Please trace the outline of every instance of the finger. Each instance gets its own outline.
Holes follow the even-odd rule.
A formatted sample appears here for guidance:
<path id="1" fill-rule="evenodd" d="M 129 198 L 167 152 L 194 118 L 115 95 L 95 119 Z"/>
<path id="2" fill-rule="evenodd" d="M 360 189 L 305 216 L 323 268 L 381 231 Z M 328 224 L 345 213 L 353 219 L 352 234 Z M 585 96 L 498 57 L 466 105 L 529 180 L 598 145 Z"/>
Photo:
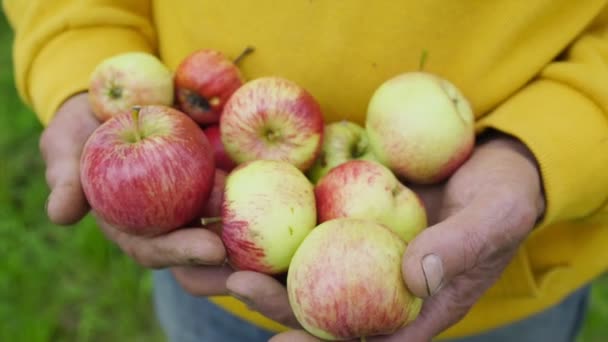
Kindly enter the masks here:
<path id="1" fill-rule="evenodd" d="M 265 316 L 288 326 L 295 327 L 300 327 L 294 315 L 289 302 L 286 288 L 275 278 L 260 273 L 249 271 L 241 271 L 233 273 L 228 279 L 227 284 L 228 290 L 236 297 L 242 300 L 252 309 L 259 312 Z"/>
<path id="2" fill-rule="evenodd" d="M 226 265 L 222 266 L 183 266 L 173 267 L 171 270 L 177 281 L 182 287 L 186 291 L 192 295 L 204 297 L 210 296 L 227 295 L 228 293 L 226 285 L 226 281 L 233 271 L 229 266 Z"/>
<path id="3" fill-rule="evenodd" d="M 312 336 L 304 331 L 300 330 L 292 330 L 276 335 L 269 340 L 269 342 L 320 342 L 321 340 Z"/>
<path id="4" fill-rule="evenodd" d="M 98 224 L 107 237 L 119 246 L 122 250 L 139 264 L 147 268 L 160 268 L 187 265 L 201 265 L 216 266 L 223 265 L 226 257 L 225 250 L 220 238 L 213 232 L 200 228 L 194 228 L 180 229 L 160 236 L 150 237 L 144 237 L 128 234 L 98 219 Z"/>
<path id="5" fill-rule="evenodd" d="M 403 272 L 407 286 L 414 294 L 420 297 L 426 297 L 434 294 L 444 285 L 456 276 L 470 270 L 483 261 L 486 267 L 490 267 L 492 262 L 498 261 L 499 257 L 509 255 L 511 249 L 515 249 L 530 230 L 534 223 L 536 215 L 533 208 L 526 208 L 521 206 L 506 193 L 494 193 L 489 196 L 480 195 L 467 206 L 435 225 L 430 227 L 419 234 L 408 246 L 404 255 Z"/>
<path id="6" fill-rule="evenodd" d="M 88 101 L 85 93 L 73 97 L 64 104 L 42 134 L 39 142 L 41 152 L 46 164 L 46 178 L 51 191 L 47 200 L 46 210 L 50 220 L 57 224 L 72 224 L 81 219 L 88 211 L 88 206 L 80 184 L 79 163 L 82 148 L 89 136 L 99 124 L 88 107 Z"/>

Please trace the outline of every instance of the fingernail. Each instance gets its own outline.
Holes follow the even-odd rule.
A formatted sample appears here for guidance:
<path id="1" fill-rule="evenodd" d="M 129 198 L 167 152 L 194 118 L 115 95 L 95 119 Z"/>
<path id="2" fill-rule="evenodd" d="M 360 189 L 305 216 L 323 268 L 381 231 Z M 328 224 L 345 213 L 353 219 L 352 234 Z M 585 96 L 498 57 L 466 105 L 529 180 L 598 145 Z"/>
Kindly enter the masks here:
<path id="1" fill-rule="evenodd" d="M 421 262 L 426 284 L 427 292 L 429 296 L 434 295 L 439 289 L 442 284 L 444 276 L 443 266 L 441 260 L 438 255 L 433 254 L 429 254 L 424 256 Z"/>
<path id="2" fill-rule="evenodd" d="M 244 303 L 247 307 L 249 310 L 256 311 L 255 307 L 252 301 L 249 299 L 245 297 L 228 290 L 229 295 Z"/>

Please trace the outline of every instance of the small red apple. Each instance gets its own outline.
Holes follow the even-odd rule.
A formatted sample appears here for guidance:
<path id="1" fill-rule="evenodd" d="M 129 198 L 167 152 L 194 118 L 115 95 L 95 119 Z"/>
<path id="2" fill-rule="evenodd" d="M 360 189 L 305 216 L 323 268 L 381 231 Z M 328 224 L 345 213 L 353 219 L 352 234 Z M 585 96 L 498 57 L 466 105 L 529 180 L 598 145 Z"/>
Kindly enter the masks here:
<path id="1" fill-rule="evenodd" d="M 228 172 L 232 171 L 237 165 L 230 157 L 226 152 L 223 144 L 221 140 L 219 125 L 212 125 L 204 128 L 203 130 L 209 141 L 211 145 L 214 152 L 214 156 L 217 168 Z"/>
<path id="2" fill-rule="evenodd" d="M 263 77 L 248 82 L 238 89 L 229 100 L 220 119 L 221 138 L 227 153 L 237 164 L 258 159 L 281 160 L 292 164 L 302 171 L 306 171 L 312 166 L 320 151 L 322 143 L 324 127 L 323 116 L 319 105 L 313 96 L 301 86 L 292 81 L 279 77 Z"/>
<path id="3" fill-rule="evenodd" d="M 151 236 L 174 230 L 196 218 L 208 200 L 213 184 L 215 166 L 209 142 L 198 125 L 185 114 L 166 106 L 144 106 L 131 113 L 120 114 L 111 118 L 96 129 L 85 144 L 81 159 L 81 181 L 85 195 L 92 209 L 105 221 L 130 234 Z"/>
<path id="4" fill-rule="evenodd" d="M 244 82 L 243 76 L 235 61 L 230 60 L 226 55 L 219 51 L 211 49 L 203 49 L 194 52 L 187 56 L 180 64 L 176 70 L 174 77 L 175 91 L 175 96 L 178 107 L 200 124 L 208 124 L 217 123 L 227 100 Z M 251 50 L 246 50 L 242 55 Z"/>
<path id="5" fill-rule="evenodd" d="M 208 200 L 201 213 L 201 218 L 203 226 L 221 236 L 221 231 L 222 225 L 220 215 L 221 217 L 221 208 L 223 200 L 227 173 L 220 169 L 216 169 L 215 173 L 213 186 Z"/>

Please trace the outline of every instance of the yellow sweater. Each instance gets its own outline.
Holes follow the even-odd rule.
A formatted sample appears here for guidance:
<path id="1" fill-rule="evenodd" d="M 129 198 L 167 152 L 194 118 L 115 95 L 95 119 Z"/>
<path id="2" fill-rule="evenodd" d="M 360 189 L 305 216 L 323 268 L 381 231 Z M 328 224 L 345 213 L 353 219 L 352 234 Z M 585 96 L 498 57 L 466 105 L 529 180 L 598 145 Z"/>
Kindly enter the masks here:
<path id="1" fill-rule="evenodd" d="M 242 62 L 243 73 L 250 79 L 265 75 L 281 75 L 306 87 L 321 103 L 327 122 L 344 118 L 362 122 L 371 93 L 382 81 L 396 74 L 418 68 L 421 52 L 427 49 L 429 56 L 425 68 L 451 80 L 464 92 L 473 105 L 479 131 L 489 126 L 518 137 L 529 146 L 539 161 L 548 204 L 546 214 L 501 278 L 462 321 L 443 334 L 448 337 L 472 334 L 519 319 L 553 305 L 577 287 L 588 282 L 606 269 L 608 261 L 608 10 L 604 9 L 608 1 L 536 0 L 456 1 L 360 0 L 340 1 L 318 0 L 239 0 L 205 1 L 183 0 L 73 0 L 3 0 L 5 11 L 16 33 L 14 55 L 17 86 L 25 102 L 35 110 L 43 124 L 48 123 L 59 104 L 72 94 L 86 89 L 90 71 L 101 59 L 120 52 L 140 50 L 157 54 L 172 69 L 189 53 L 198 48 L 216 48 L 234 57 L 248 45 L 254 45 L 257 51 Z M 248 310 L 236 300 L 222 297 L 213 299 L 236 314 L 269 329 L 282 330 L 280 325 Z"/>

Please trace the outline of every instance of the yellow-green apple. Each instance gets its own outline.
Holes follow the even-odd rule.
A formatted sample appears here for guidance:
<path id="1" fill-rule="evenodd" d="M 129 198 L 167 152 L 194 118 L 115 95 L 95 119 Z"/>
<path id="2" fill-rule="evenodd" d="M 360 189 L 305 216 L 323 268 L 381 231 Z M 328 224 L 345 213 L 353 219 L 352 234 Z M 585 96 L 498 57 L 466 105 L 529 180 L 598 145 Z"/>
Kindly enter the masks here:
<path id="1" fill-rule="evenodd" d="M 425 184 L 437 183 L 450 176 L 471 154 L 474 142 L 474 117 L 472 109 L 467 99 L 453 83 L 437 75 L 426 72 L 408 72 L 396 76 L 386 81 L 375 90 L 368 105 L 366 120 L 366 129 L 375 157 L 399 176 L 411 182 Z"/>
<path id="2" fill-rule="evenodd" d="M 112 117 L 94 131 L 85 144 L 81 159 L 81 180 L 84 192 L 92 209 L 105 221 L 130 234 L 151 236 L 174 230 L 196 218 L 200 213 L 210 194 L 213 183 L 215 166 L 210 145 L 199 126 L 186 115 L 170 107 L 152 105 L 134 109 L 133 113 L 125 113 Z"/>
<path id="3" fill-rule="evenodd" d="M 223 144 L 221 140 L 219 125 L 213 124 L 204 128 L 203 130 L 209 141 L 213 149 L 216 167 L 227 172 L 232 171 L 237 164 L 234 162 L 226 152 Z"/>
<path id="4" fill-rule="evenodd" d="M 289 162 L 304 172 L 311 167 L 319 153 L 322 144 L 324 123 L 320 106 L 312 95 L 302 87 L 292 81 L 279 77 L 262 77 L 248 82 L 238 89 L 229 100 L 220 119 L 220 129 L 222 141 L 228 154 L 237 164 L 258 159 L 279 160 Z"/>
<path id="5" fill-rule="evenodd" d="M 404 326 L 417 317 L 423 300 L 414 296 L 406 287 L 401 271 L 402 259 L 407 244 L 386 227 L 371 220 L 351 218 L 340 218 L 321 223 L 307 236 L 295 253 L 288 271 L 287 284 L 289 302 L 296 318 L 303 328 L 313 335 L 325 340 L 344 340 L 389 334 Z"/>
<path id="6" fill-rule="evenodd" d="M 98 119 L 102 122 L 118 114 L 129 113 L 133 106 L 156 105 L 172 106 L 174 99 L 173 77 L 170 70 L 154 55 L 142 52 L 127 52 L 107 58 L 98 64 L 91 75 L 88 92 L 91 108 Z"/>
<path id="7" fill-rule="evenodd" d="M 195 51 L 186 57 L 177 67 L 174 78 L 174 83 L 178 108 L 189 115 L 197 122 L 204 125 L 217 123 L 227 100 L 244 82 L 244 78 L 237 64 L 220 51 L 212 49 L 204 49 Z"/>
<path id="8" fill-rule="evenodd" d="M 302 241 L 316 225 L 316 210 L 313 186 L 303 173 L 290 163 L 272 160 L 257 160 L 239 164 L 227 177 L 222 209 L 222 239 L 227 251 L 229 263 L 238 270 L 251 270 L 267 274 L 278 274 L 287 270 L 293 254 Z"/>
<path id="9" fill-rule="evenodd" d="M 355 122 L 345 120 L 325 124 L 321 151 L 314 164 L 306 174 L 314 184 L 331 169 L 347 161 L 359 159 L 362 160 L 375 160 L 364 128 Z"/>
<path id="10" fill-rule="evenodd" d="M 336 218 L 349 217 L 373 220 L 390 228 L 408 243 L 427 226 L 427 220 L 425 208 L 422 202 L 414 192 L 400 182 L 388 168 L 374 161 L 358 160 L 351 160 L 336 167 L 319 180 L 314 189 L 317 206 L 318 224 Z"/>

